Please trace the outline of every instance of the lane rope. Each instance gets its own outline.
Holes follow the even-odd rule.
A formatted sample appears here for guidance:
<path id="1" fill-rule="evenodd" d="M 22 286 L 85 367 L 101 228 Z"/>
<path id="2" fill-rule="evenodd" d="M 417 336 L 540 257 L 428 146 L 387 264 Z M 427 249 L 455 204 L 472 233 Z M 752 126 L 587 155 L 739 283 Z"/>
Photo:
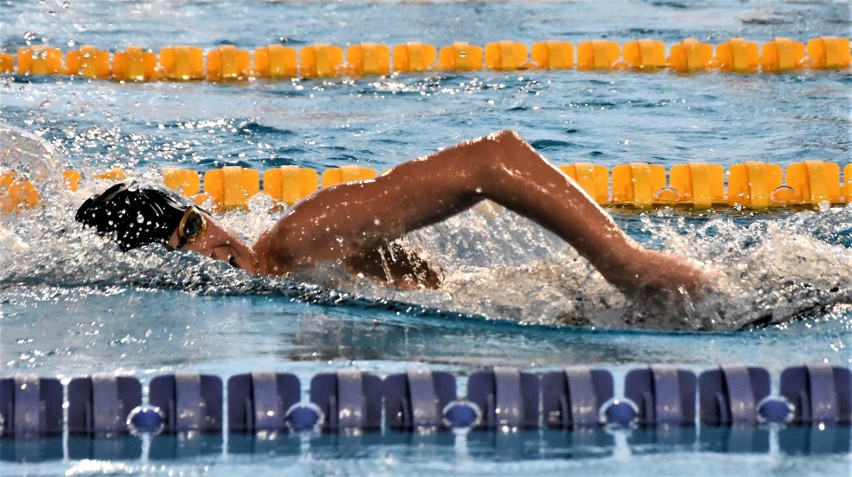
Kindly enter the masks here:
<path id="1" fill-rule="evenodd" d="M 134 434 L 176 434 L 188 432 L 205 434 L 319 431 L 323 432 L 378 431 L 385 429 L 411 432 L 472 429 L 501 432 L 540 428 L 581 430 L 613 426 L 706 426 L 753 427 L 768 423 L 819 428 L 852 425 L 852 371 L 842 366 L 811 364 L 785 368 L 780 375 L 779 395 L 771 395 L 771 375 L 762 367 L 724 365 L 698 373 L 678 367 L 653 365 L 628 371 L 624 379 L 624 396 L 615 396 L 612 372 L 606 369 L 575 366 L 553 371 L 535 372 L 506 367 L 495 367 L 474 372 L 468 377 L 466 395 L 458 397 L 456 376 L 424 367 L 385 376 L 350 368 L 311 377 L 308 400 L 304 399 L 299 377 L 291 373 L 250 373 L 231 376 L 224 387 L 222 377 L 190 371 L 157 376 L 149 381 L 144 405 L 142 383 L 135 377 L 102 374 L 73 378 L 65 386 L 57 378 L 22 375 L 0 378 L 0 438 L 28 439 L 61 434 L 66 430 L 73 435 L 106 438 Z M 63 419 L 63 407 L 67 408 L 67 419 Z"/>
<path id="2" fill-rule="evenodd" d="M 641 210 L 657 207 L 683 207 L 700 210 L 734 207 L 740 209 L 759 210 L 782 207 L 803 207 L 818 208 L 825 204 L 838 205 L 852 202 L 852 163 L 844 165 L 842 182 L 840 165 L 832 162 L 809 160 L 788 165 L 783 171 L 780 165 L 754 161 L 733 165 L 726 171 L 718 164 L 694 163 L 675 165 L 668 169 L 656 164 L 636 163 L 617 165 L 612 168 L 590 163 L 577 163 L 559 166 L 560 170 L 570 177 L 601 206 L 629 207 Z M 314 169 L 289 165 L 265 170 L 232 166 L 209 170 L 203 173 L 188 169 L 167 167 L 160 170 L 164 185 L 215 211 L 247 210 L 252 198 L 262 193 L 270 197 L 276 209 L 286 208 L 320 189 L 347 182 L 369 180 L 380 174 L 370 167 L 348 166 L 326 169 L 320 174 Z M 0 167 L 0 213 L 15 213 L 39 207 L 43 204 L 37 181 L 29 179 L 26 174 Z M 116 182 L 129 179 L 130 175 L 119 167 L 90 176 L 87 180 Z M 77 191 L 84 179 L 80 172 L 68 169 L 62 172 L 66 189 Z"/>
<path id="3" fill-rule="evenodd" d="M 343 47 L 319 42 L 299 48 L 276 44 L 255 48 L 252 52 L 226 44 L 206 51 L 196 46 L 167 46 L 157 52 L 134 45 L 112 53 L 88 44 L 64 53 L 59 48 L 43 45 L 21 47 L 15 54 L 0 52 L 0 72 L 31 76 L 68 75 L 125 82 L 166 81 L 206 81 L 216 82 L 261 79 L 271 80 L 377 76 L 434 71 L 466 72 L 488 70 L 497 71 L 544 70 L 624 70 L 642 72 L 670 71 L 684 73 L 714 70 L 740 74 L 793 72 L 805 70 L 842 70 L 850 67 L 850 39 L 845 37 L 823 36 L 802 42 L 780 36 L 761 45 L 741 38 L 732 38 L 715 46 L 690 38 L 670 46 L 666 57 L 666 46 L 661 40 L 641 39 L 620 44 L 609 40 L 593 40 L 574 43 L 556 39 L 537 42 L 528 47 L 525 43 L 506 40 L 489 43 L 483 47 L 459 41 L 440 47 L 416 41 L 390 46 L 378 43 L 364 42 Z"/>

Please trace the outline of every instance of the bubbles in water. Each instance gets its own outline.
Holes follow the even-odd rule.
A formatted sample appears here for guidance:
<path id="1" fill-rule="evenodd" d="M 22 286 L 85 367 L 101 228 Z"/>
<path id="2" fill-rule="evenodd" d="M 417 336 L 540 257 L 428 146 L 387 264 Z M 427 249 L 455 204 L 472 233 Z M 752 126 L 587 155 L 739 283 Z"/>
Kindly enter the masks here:
<path id="1" fill-rule="evenodd" d="M 335 303 L 353 296 L 368 304 L 402 302 L 417 307 L 533 323 L 613 328 L 728 329 L 783 322 L 804 313 L 852 300 L 852 279 L 846 271 L 852 269 L 852 205 L 815 211 L 783 212 L 760 215 L 729 210 L 717 215 L 689 216 L 670 211 L 617 215 L 618 222 L 647 245 L 687 257 L 718 273 L 719 279 L 701 302 L 684 305 L 684 313 L 655 314 L 630 302 L 572 249 L 548 232 L 522 218 L 487 202 L 447 221 L 410 234 L 403 243 L 445 269 L 444 289 L 404 291 L 384 287 L 366 279 L 349 276 L 343 267 L 332 263 L 286 278 L 254 278 L 223 263 L 190 253 L 169 253 L 157 245 L 122 254 L 114 243 L 102 239 L 73 220 L 73 212 L 85 198 L 103 190 L 103 184 L 89 183 L 76 193 L 60 188 L 45 201 L 49 206 L 8 220 L 2 228 L 0 262 L 0 287 L 15 284 L 72 287 L 76 286 L 178 288 L 205 294 L 260 293 L 289 295 L 303 300 Z M 251 244 L 279 218 L 271 211 L 271 198 L 262 195 L 251 200 L 251 212 L 231 213 L 218 217 L 225 227 L 237 231 Z M 122 132 L 100 128 L 71 132 L 80 140 L 123 142 Z M 61 184 L 61 166 L 52 165 L 44 182 Z M 127 140 L 144 144 L 144 138 Z"/>
<path id="2" fill-rule="evenodd" d="M 785 259 L 798 240 L 758 248 L 755 254 L 735 246 L 726 259 L 704 258 L 706 264 L 720 268 L 724 275 L 715 292 L 699 303 L 686 315 L 663 321 L 632 304 L 602 278 L 591 266 L 568 249 L 554 248 L 553 261 L 540 257 L 529 265 L 510 263 L 519 258 L 491 254 L 489 249 L 502 248 L 508 255 L 516 248 L 508 240 L 498 245 L 488 244 L 479 260 L 490 261 L 490 265 L 472 265 L 476 260 L 459 259 L 460 249 L 437 253 L 416 236 L 410 242 L 417 249 L 424 249 L 447 273 L 444 290 L 401 291 L 382 287 L 371 281 L 352 277 L 340 266 L 328 264 L 290 278 L 320 285 L 330 290 L 304 295 L 302 299 L 325 300 L 331 289 L 340 289 L 376 302 L 395 301 L 454 312 L 533 323 L 614 328 L 631 327 L 677 329 L 735 329 L 746 325 L 784 322 L 799 313 L 840 302 L 848 302 L 852 293 L 848 278 L 817 270 L 826 265 L 850 266 L 850 259 L 833 260 L 837 255 L 823 245 L 792 259 Z M 71 286 L 85 284 L 133 284 L 149 287 L 179 288 L 206 294 L 225 294 L 251 292 L 292 294 L 295 282 L 273 278 L 252 279 L 242 271 L 226 268 L 196 254 L 169 254 L 155 246 L 123 255 L 111 242 L 96 239 L 89 231 L 75 231 L 64 236 L 48 233 L 43 240 L 34 240 L 31 234 L 22 235 L 28 242 L 26 254 L 0 274 L 0 283 L 23 282 Z M 738 261 L 740 266 L 718 267 L 718 263 L 729 259 Z M 74 229 L 76 224 L 64 223 L 65 228 Z M 532 260 L 532 255 L 523 253 L 523 259 Z M 802 263 L 801 257 L 813 258 Z"/>

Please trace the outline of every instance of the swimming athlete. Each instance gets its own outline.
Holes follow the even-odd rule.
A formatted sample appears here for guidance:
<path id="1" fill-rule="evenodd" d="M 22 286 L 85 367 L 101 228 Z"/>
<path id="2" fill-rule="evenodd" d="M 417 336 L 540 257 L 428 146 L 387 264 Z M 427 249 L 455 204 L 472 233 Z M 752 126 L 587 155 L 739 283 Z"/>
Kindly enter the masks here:
<path id="1" fill-rule="evenodd" d="M 123 251 L 153 243 L 161 243 L 170 248 L 194 252 L 223 261 L 256 275 L 284 275 L 328 262 L 341 261 L 351 273 L 366 275 L 384 284 L 405 289 L 441 287 L 442 271 L 394 242 L 407 233 L 438 222 L 466 210 L 486 198 L 532 220 L 561 237 L 597 268 L 606 280 L 631 297 L 675 292 L 688 294 L 692 297 L 708 279 L 705 272 L 681 257 L 645 249 L 620 230 L 611 217 L 574 182 L 513 131 L 501 131 L 396 166 L 372 180 L 340 184 L 317 191 L 288 209 L 277 223 L 250 246 L 215 221 L 213 217 L 182 196 L 168 190 L 132 183 L 114 185 L 103 193 L 87 200 L 79 209 L 75 218 L 116 241 Z"/>

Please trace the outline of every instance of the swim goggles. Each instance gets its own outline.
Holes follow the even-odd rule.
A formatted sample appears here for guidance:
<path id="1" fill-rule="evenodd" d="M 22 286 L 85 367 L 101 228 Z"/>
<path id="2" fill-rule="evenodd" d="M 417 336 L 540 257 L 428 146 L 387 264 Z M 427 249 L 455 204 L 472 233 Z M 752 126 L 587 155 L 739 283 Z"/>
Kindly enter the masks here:
<path id="1" fill-rule="evenodd" d="M 179 242 L 177 248 L 179 249 L 194 242 L 198 237 L 206 231 L 207 222 L 200 210 L 193 206 L 189 206 L 181 219 L 177 230 Z"/>

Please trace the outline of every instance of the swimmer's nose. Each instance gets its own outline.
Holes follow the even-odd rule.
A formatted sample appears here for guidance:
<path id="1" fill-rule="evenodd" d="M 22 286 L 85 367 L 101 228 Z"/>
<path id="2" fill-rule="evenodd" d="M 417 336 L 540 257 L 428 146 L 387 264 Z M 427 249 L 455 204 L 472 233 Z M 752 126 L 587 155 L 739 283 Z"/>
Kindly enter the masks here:
<path id="1" fill-rule="evenodd" d="M 237 267 L 234 255 L 219 250 L 215 250 L 210 253 L 209 257 L 215 260 L 222 261 L 226 262 L 233 266 Z"/>

